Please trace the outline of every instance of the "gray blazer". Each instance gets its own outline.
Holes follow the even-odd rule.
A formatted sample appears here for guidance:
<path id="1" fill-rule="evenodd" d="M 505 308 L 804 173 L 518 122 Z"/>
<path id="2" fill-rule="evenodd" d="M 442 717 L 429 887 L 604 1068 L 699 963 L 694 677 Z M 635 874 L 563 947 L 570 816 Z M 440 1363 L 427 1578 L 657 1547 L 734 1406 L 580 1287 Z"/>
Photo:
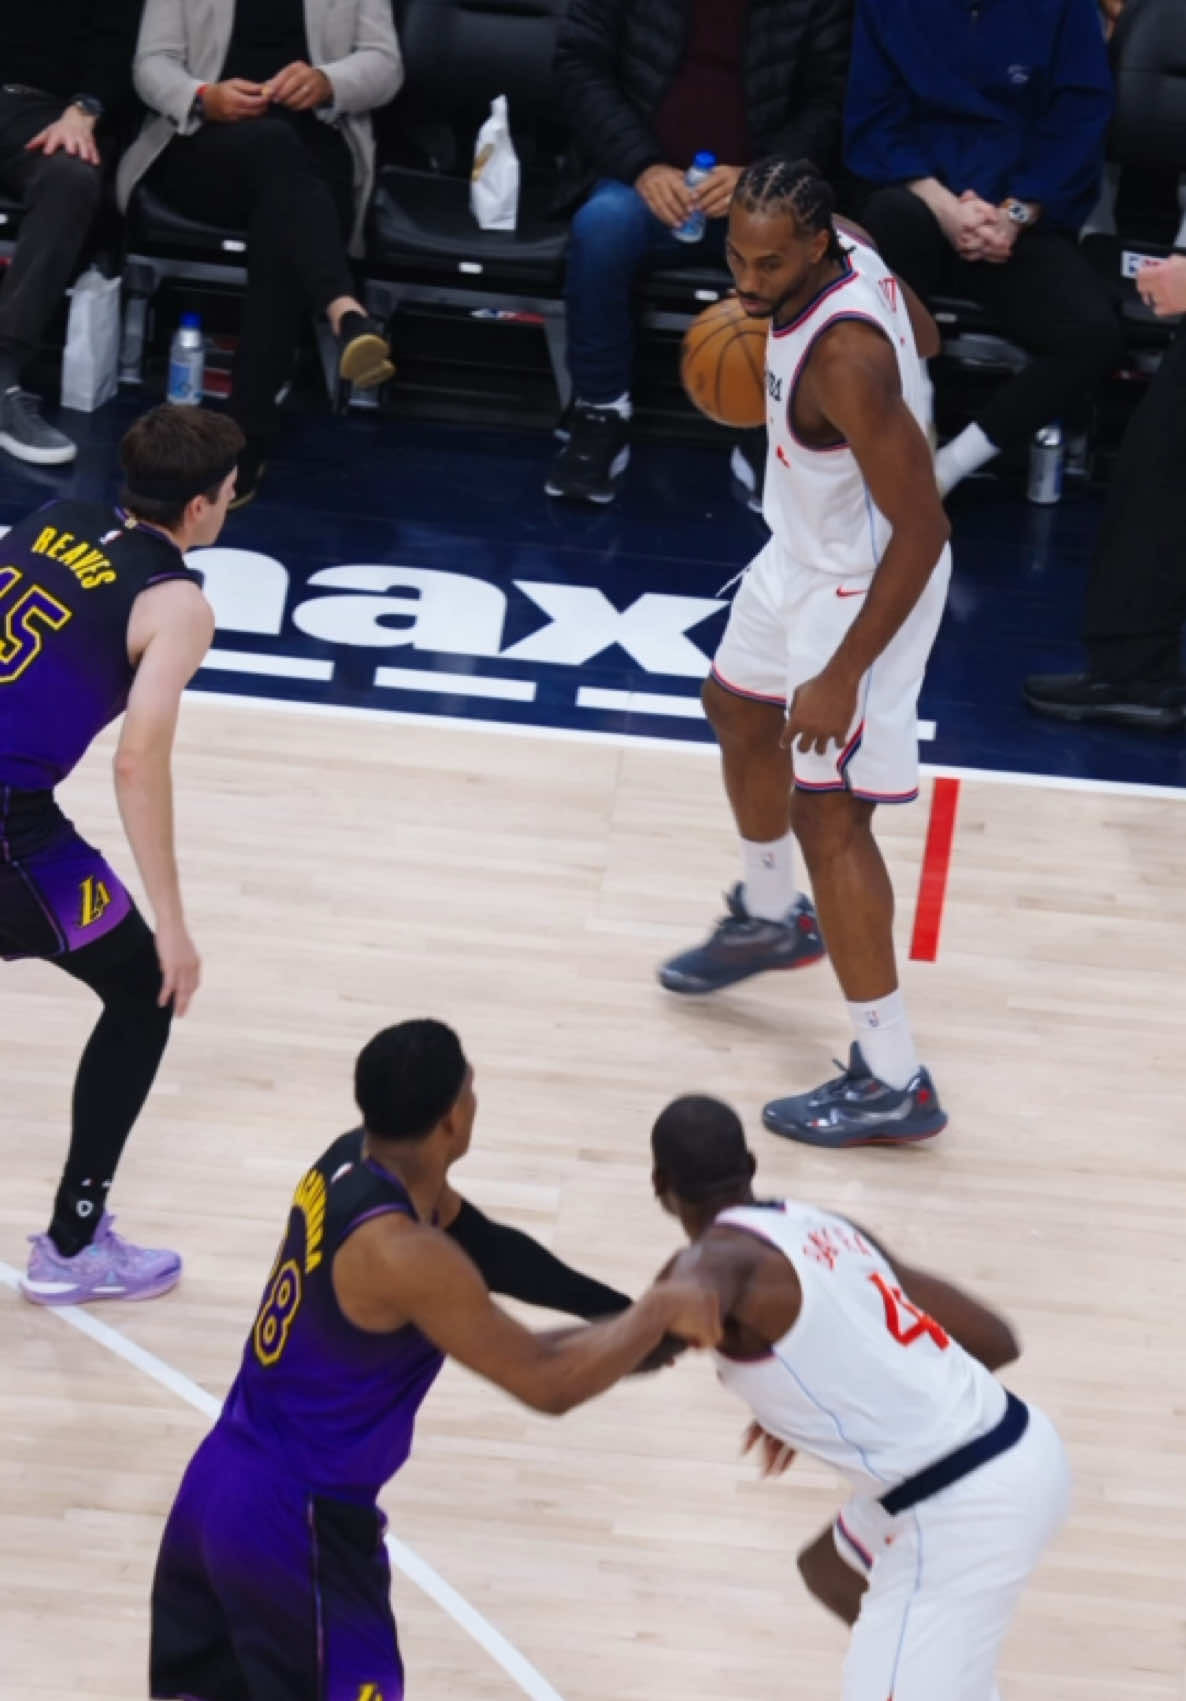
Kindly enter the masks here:
<path id="1" fill-rule="evenodd" d="M 117 198 L 125 211 L 132 191 L 175 136 L 193 134 L 201 125 L 194 115 L 194 98 L 200 85 L 219 81 L 232 36 L 236 0 L 146 0 L 133 67 L 134 87 L 151 112 L 117 168 Z M 402 82 L 403 69 L 394 28 L 391 0 L 304 0 L 305 24 L 312 65 L 325 73 L 335 92 L 332 106 L 318 111 L 317 117 L 340 128 L 353 158 L 355 218 L 350 245 L 351 253 L 361 252 L 363 223 L 374 179 L 375 148 L 369 112 L 393 99 Z"/>

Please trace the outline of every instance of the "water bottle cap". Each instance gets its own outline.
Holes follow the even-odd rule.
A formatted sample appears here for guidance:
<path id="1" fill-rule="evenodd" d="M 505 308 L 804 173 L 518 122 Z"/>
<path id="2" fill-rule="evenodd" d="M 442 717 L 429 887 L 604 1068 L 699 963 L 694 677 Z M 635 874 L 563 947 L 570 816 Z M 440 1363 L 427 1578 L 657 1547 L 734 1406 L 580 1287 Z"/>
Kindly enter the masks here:
<path id="1" fill-rule="evenodd" d="M 697 153 L 694 158 L 693 164 L 696 169 L 707 171 L 713 170 L 717 164 L 716 156 L 711 152 L 703 151 Z"/>
<path id="2" fill-rule="evenodd" d="M 180 322 L 181 327 L 191 329 L 201 329 L 201 316 L 197 312 L 191 311 L 181 313 Z"/>

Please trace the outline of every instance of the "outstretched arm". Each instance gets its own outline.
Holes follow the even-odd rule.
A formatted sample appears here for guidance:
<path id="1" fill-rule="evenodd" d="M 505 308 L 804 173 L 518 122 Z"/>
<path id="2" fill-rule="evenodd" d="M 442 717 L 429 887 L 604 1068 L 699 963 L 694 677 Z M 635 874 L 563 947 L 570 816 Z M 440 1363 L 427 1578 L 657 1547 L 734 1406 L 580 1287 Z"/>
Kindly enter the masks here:
<path id="1" fill-rule="evenodd" d="M 559 1334 L 533 1334 L 495 1305 L 476 1267 L 445 1234 L 395 1216 L 384 1216 L 362 1225 L 336 1254 L 333 1272 L 335 1291 L 344 1313 L 361 1329 L 386 1331 L 411 1322 L 452 1357 L 538 1411 L 559 1415 L 603 1392 L 628 1373 L 671 1331 L 698 1345 L 713 1345 L 720 1334 L 716 1302 L 691 1284 L 668 1283 L 651 1289 L 618 1318 Z"/>
<path id="2" fill-rule="evenodd" d="M 630 1297 L 569 1266 L 526 1233 L 493 1220 L 447 1185 L 438 1209 L 438 1224 L 474 1262 L 490 1290 L 525 1303 L 562 1312 L 589 1320 L 617 1315 L 631 1306 Z"/>

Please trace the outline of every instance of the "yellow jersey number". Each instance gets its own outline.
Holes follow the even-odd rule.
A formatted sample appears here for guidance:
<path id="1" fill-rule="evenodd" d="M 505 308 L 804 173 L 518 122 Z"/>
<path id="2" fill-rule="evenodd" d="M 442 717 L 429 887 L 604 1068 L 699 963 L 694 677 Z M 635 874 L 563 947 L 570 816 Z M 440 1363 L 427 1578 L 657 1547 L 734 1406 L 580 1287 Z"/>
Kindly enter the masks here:
<path id="1" fill-rule="evenodd" d="M 58 631 L 71 619 L 72 612 L 36 582 L 21 590 L 22 575 L 16 567 L 0 567 L 0 685 L 14 682 L 41 653 L 44 630 Z"/>

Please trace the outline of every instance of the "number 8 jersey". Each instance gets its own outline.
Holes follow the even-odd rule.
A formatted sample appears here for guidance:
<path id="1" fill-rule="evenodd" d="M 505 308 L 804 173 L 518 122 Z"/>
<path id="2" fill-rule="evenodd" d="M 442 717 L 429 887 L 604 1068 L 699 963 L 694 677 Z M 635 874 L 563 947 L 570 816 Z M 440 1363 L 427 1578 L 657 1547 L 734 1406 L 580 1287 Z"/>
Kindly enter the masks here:
<path id="1" fill-rule="evenodd" d="M 883 1494 L 957 1448 L 991 1430 L 1002 1418 L 1007 1397 L 1000 1383 L 903 1294 L 893 1270 L 876 1249 L 846 1220 L 792 1201 L 726 1209 L 715 1222 L 742 1230 L 776 1247 L 794 1267 L 803 1294 L 799 1318 L 765 1358 L 743 1361 L 716 1354 L 720 1381 L 743 1401 L 766 1432 L 834 1467 L 862 1493 Z"/>
<path id="2" fill-rule="evenodd" d="M 51 790 L 72 770 L 99 731 L 124 710 L 135 673 L 127 654 L 127 632 L 133 604 L 144 589 L 175 578 L 202 584 L 168 536 L 102 503 L 64 501 L 49 504 L 11 528 L 0 540 L 0 786 L 32 791 Z"/>

